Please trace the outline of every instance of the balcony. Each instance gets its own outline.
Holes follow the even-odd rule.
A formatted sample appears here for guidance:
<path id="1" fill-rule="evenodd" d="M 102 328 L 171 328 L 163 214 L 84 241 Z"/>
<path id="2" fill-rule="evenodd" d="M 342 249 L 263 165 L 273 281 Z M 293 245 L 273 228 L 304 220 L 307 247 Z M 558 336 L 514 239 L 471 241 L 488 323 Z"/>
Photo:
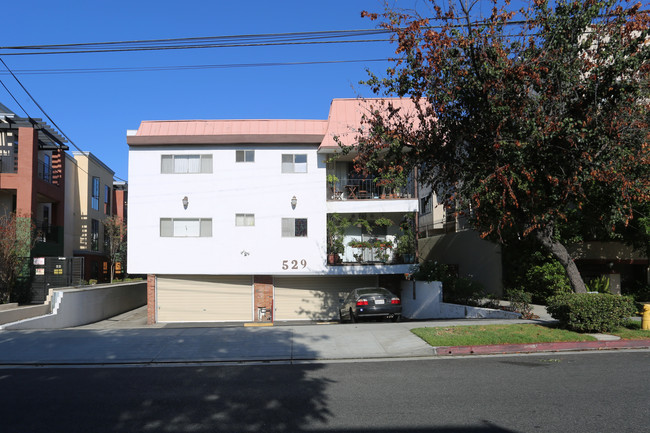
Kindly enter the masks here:
<path id="1" fill-rule="evenodd" d="M 415 261 L 416 254 L 415 217 L 412 213 L 403 214 L 398 213 L 369 216 L 363 215 L 348 215 L 332 214 L 328 216 L 327 225 L 327 242 L 328 264 L 332 266 L 340 265 L 347 266 L 406 265 L 405 270 Z"/>
<path id="2" fill-rule="evenodd" d="M 414 187 L 413 182 L 407 182 L 406 185 L 396 185 L 383 181 L 379 178 L 371 177 L 360 179 L 346 178 L 342 180 L 338 180 L 338 178 L 328 176 L 328 180 L 337 179 L 328 183 L 328 201 L 351 200 L 374 200 L 397 199 L 410 199 L 415 197 Z"/>
<path id="3" fill-rule="evenodd" d="M 36 242 L 33 251 L 33 256 L 63 256 L 63 226 L 54 226 L 44 222 L 37 221 L 36 226 Z"/>

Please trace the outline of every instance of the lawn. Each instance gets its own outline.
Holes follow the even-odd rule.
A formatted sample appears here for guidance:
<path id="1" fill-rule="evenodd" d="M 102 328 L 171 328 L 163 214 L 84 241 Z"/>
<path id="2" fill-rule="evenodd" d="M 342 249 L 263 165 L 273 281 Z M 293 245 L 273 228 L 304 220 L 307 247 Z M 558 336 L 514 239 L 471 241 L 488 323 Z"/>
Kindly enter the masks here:
<path id="1" fill-rule="evenodd" d="M 588 341 L 596 341 L 594 337 L 588 335 L 551 327 L 531 324 L 513 324 L 511 325 L 486 325 L 464 326 L 436 327 L 416 328 L 411 331 L 432 346 L 459 346 L 505 344 L 519 344 L 549 342 Z"/>
<path id="2" fill-rule="evenodd" d="M 641 330 L 641 322 L 637 321 L 628 321 L 628 323 L 623 327 L 618 328 L 611 332 L 612 335 L 616 335 L 624 339 L 629 340 L 650 339 L 650 330 Z"/>

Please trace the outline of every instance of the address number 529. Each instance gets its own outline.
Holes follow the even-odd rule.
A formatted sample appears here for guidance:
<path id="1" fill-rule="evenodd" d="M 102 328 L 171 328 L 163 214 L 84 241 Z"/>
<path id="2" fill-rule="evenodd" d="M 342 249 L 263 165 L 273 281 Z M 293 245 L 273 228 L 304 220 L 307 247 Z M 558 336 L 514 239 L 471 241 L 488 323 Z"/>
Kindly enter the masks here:
<path id="1" fill-rule="evenodd" d="M 288 269 L 294 270 L 303 269 L 307 266 L 307 262 L 304 258 L 300 260 L 283 260 L 282 263 L 282 269 L 285 270 L 290 270 Z"/>

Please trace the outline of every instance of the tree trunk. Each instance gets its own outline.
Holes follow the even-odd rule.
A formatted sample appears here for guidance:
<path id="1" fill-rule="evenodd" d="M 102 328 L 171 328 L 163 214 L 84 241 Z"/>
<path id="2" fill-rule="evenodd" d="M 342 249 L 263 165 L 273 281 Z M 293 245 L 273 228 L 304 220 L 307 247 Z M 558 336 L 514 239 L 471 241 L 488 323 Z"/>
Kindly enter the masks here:
<path id="1" fill-rule="evenodd" d="M 570 256 L 565 246 L 561 243 L 553 239 L 553 233 L 554 229 L 552 224 L 545 227 L 544 229 L 536 231 L 536 237 L 542 244 L 560 263 L 565 269 L 572 288 L 575 293 L 586 293 L 587 291 L 585 284 L 573 260 Z"/>

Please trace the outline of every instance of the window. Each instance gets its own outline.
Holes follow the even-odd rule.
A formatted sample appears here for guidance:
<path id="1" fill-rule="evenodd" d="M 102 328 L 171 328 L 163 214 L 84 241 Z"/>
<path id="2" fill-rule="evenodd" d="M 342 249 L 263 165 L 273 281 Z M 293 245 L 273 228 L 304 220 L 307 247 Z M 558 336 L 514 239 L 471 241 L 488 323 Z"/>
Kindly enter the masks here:
<path id="1" fill-rule="evenodd" d="M 109 216 L 110 212 L 111 190 L 109 186 L 105 185 L 104 192 L 104 213 Z"/>
<path id="2" fill-rule="evenodd" d="M 91 250 L 94 251 L 99 251 L 99 221 L 95 219 L 91 219 Z"/>
<path id="3" fill-rule="evenodd" d="M 254 226 L 255 224 L 255 219 L 254 214 L 236 214 L 236 220 L 235 222 L 236 226 Z"/>
<path id="4" fill-rule="evenodd" d="M 161 173 L 165 174 L 206 173 L 212 173 L 213 171 L 212 155 L 161 155 Z"/>
<path id="5" fill-rule="evenodd" d="M 236 150 L 236 162 L 254 162 L 255 158 L 255 151 L 253 150 Z"/>
<path id="6" fill-rule="evenodd" d="M 100 188 L 100 178 L 98 177 L 92 177 L 92 186 L 91 205 L 92 209 L 97 210 L 99 210 Z"/>
<path id="7" fill-rule="evenodd" d="M 282 154 L 282 173 L 307 173 L 307 154 Z"/>
<path id="8" fill-rule="evenodd" d="M 420 198 L 420 215 L 424 215 L 428 214 L 432 212 L 432 203 L 431 196 L 427 196 L 427 197 Z"/>
<path id="9" fill-rule="evenodd" d="M 282 237 L 307 237 L 307 219 L 291 218 L 282 218 Z"/>
<path id="10" fill-rule="evenodd" d="M 212 218 L 160 218 L 160 237 L 212 237 Z"/>

